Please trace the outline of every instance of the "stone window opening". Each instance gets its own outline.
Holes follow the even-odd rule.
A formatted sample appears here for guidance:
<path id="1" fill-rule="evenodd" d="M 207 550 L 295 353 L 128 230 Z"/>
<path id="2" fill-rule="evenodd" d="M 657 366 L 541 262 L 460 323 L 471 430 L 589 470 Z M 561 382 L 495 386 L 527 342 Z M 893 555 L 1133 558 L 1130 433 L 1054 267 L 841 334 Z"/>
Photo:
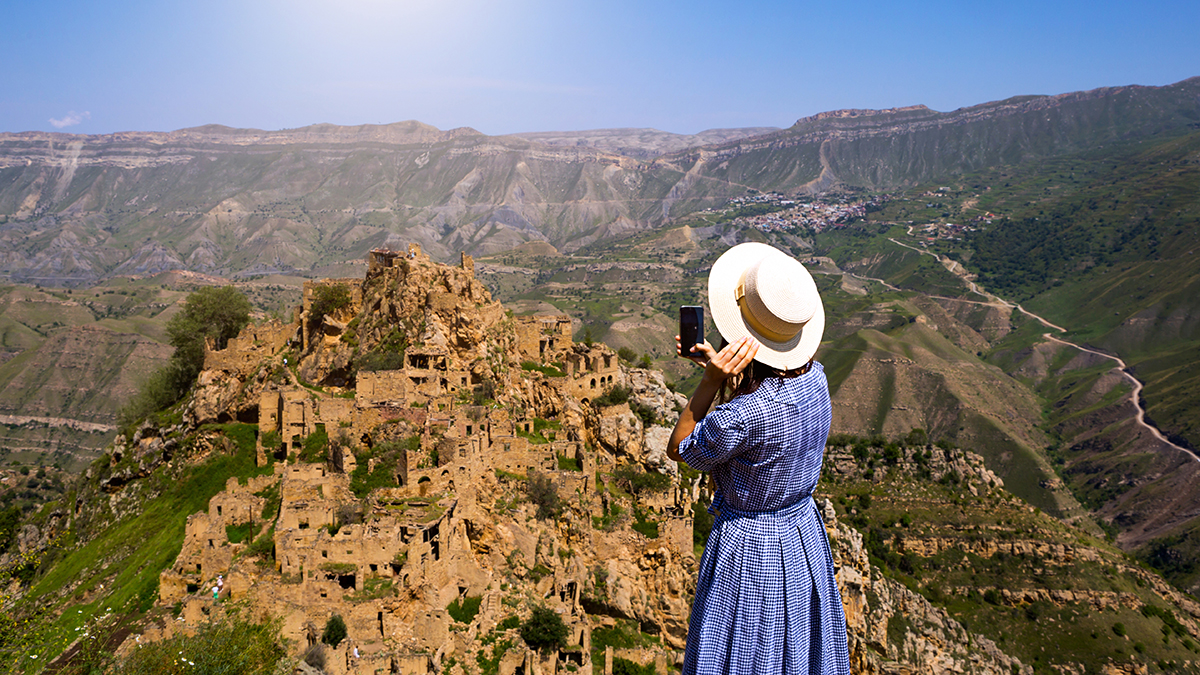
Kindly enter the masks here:
<path id="1" fill-rule="evenodd" d="M 369 566 L 371 573 L 374 574 L 378 573 L 378 565 L 373 563 L 369 565 Z"/>
<path id="2" fill-rule="evenodd" d="M 298 529 L 304 530 L 305 529 L 309 529 L 310 525 L 307 521 L 301 521 L 298 526 Z"/>
<path id="3" fill-rule="evenodd" d="M 222 506 L 219 505 L 216 507 L 218 516 L 221 516 L 222 514 Z"/>
<path id="4" fill-rule="evenodd" d="M 213 539 L 210 539 L 208 540 L 209 548 L 215 548 L 214 541 Z"/>
<path id="5" fill-rule="evenodd" d="M 322 550 L 322 557 L 324 558 L 328 558 L 328 551 L 326 550 Z"/>

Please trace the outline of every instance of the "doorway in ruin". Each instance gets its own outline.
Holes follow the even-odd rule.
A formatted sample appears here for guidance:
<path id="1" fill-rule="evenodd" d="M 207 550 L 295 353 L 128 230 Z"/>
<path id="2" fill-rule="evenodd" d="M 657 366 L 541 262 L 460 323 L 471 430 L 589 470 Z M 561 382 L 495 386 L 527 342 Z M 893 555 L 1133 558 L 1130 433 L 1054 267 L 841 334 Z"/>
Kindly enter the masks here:
<path id="1" fill-rule="evenodd" d="M 328 573 L 326 578 L 329 580 L 336 580 L 340 588 L 348 590 L 356 590 L 356 580 L 357 576 L 355 572 L 351 572 L 343 574 L 335 573 Z"/>

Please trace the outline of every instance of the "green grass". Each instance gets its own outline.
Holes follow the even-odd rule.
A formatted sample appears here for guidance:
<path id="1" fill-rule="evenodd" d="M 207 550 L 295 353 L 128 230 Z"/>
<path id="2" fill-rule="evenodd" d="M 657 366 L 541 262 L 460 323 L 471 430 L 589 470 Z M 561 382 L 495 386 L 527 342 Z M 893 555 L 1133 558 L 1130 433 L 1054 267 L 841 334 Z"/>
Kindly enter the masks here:
<path id="1" fill-rule="evenodd" d="M 171 565 L 181 550 L 187 516 L 207 509 L 209 500 L 223 490 L 227 478 L 269 474 L 271 467 L 255 467 L 255 425 L 230 424 L 210 427 L 235 441 L 235 454 L 215 456 L 198 465 L 183 468 L 172 478 L 160 472 L 147 479 L 156 493 L 148 498 L 136 515 L 107 523 L 96 522 L 87 532 L 70 531 L 54 556 L 54 564 L 33 581 L 23 602 L 15 608 L 14 615 L 46 617 L 61 611 L 58 617 L 41 624 L 32 635 L 10 626 L 0 659 L 11 658 L 18 643 L 17 653 L 36 653 L 49 660 L 74 639 L 75 629 L 111 610 L 119 615 L 136 615 L 149 609 L 157 598 L 158 573 Z M 89 541 L 78 546 L 75 542 L 85 533 Z M 89 602 L 82 602 L 83 597 L 94 597 Z"/>

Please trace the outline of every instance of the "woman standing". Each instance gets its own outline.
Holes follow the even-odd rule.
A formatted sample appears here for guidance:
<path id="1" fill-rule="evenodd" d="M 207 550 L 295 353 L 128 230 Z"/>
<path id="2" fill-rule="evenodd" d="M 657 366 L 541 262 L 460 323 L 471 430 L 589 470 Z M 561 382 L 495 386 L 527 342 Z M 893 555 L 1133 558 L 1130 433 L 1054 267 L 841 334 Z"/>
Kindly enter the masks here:
<path id="1" fill-rule="evenodd" d="M 822 364 L 812 361 L 824 328 L 824 310 L 813 279 L 800 262 L 766 244 L 748 243 L 732 247 L 715 262 L 709 277 L 709 302 L 715 326 L 729 344 L 718 352 L 705 342 L 683 354 L 705 367 L 701 382 L 679 419 L 668 446 L 669 456 L 710 474 L 717 487 L 711 510 L 716 516 L 702 559 L 687 641 L 683 675 L 727 673 L 750 674 L 850 674 L 845 619 L 826 534 L 812 494 L 820 474 L 825 442 L 831 425 L 831 404 Z M 723 403 L 708 411 L 720 393 Z"/>

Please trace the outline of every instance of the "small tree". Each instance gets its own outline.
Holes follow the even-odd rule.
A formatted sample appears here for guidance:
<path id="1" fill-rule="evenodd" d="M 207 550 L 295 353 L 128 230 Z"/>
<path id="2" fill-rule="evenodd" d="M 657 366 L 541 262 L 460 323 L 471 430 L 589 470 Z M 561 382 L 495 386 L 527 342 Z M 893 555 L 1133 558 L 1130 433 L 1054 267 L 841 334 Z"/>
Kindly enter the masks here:
<path id="1" fill-rule="evenodd" d="M 121 413 L 122 426 L 130 427 L 148 415 L 168 407 L 177 402 L 190 388 L 203 366 L 205 343 L 211 338 L 216 349 L 223 349 L 231 338 L 235 337 L 249 321 L 250 303 L 242 293 L 232 286 L 202 288 L 189 295 L 182 310 L 167 323 L 166 330 L 169 342 L 175 349 L 169 362 L 151 375 L 141 386 L 138 395 L 125 406 Z"/>
<path id="2" fill-rule="evenodd" d="M 327 621 L 320 641 L 335 648 L 347 635 L 347 629 L 343 618 L 338 614 L 333 614 Z"/>
<path id="3" fill-rule="evenodd" d="M 520 625 L 520 634 L 523 640 L 533 649 L 544 650 L 552 648 L 560 649 L 566 646 L 567 627 L 558 613 L 551 609 L 544 606 L 536 606 L 533 610 L 531 616 Z"/>
<path id="4" fill-rule="evenodd" d="M 313 321 L 319 321 L 326 315 L 332 313 L 349 305 L 352 299 L 349 289 L 340 284 L 317 285 L 313 291 L 312 302 L 310 306 L 310 315 Z"/>
<path id="5" fill-rule="evenodd" d="M 554 485 L 550 478 L 542 474 L 532 472 L 527 479 L 526 484 L 527 496 L 533 504 L 537 505 L 538 509 L 536 516 L 540 520 L 551 518 L 556 518 L 561 514 L 562 505 Z"/>

